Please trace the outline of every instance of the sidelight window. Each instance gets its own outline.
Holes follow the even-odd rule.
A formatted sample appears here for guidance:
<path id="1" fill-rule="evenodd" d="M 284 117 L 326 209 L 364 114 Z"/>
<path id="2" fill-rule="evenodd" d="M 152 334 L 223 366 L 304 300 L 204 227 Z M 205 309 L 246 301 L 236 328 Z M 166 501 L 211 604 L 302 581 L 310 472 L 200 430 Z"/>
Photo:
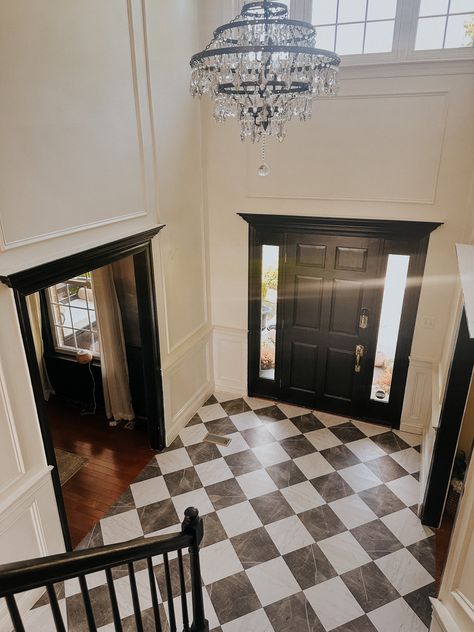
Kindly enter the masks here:
<path id="1" fill-rule="evenodd" d="M 260 348 L 260 369 L 259 373 L 260 377 L 272 380 L 276 379 L 275 378 L 276 338 L 278 284 L 279 246 L 269 245 L 263 245 L 262 250 L 261 299 L 261 325 Z"/>

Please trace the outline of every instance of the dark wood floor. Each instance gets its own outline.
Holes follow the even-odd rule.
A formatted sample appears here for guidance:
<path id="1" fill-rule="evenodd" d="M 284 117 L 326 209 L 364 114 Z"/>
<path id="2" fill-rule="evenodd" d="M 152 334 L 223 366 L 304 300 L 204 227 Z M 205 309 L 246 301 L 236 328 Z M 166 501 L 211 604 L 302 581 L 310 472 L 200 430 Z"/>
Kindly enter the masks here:
<path id="1" fill-rule="evenodd" d="M 108 510 L 150 460 L 155 452 L 149 447 L 146 431 L 141 429 L 127 430 L 121 426 L 110 428 L 103 412 L 95 415 L 81 415 L 79 410 L 54 399 L 47 404 L 47 412 L 55 448 L 59 448 L 87 458 L 89 462 L 62 487 L 73 547 L 82 540 L 96 522 L 105 516 Z"/>

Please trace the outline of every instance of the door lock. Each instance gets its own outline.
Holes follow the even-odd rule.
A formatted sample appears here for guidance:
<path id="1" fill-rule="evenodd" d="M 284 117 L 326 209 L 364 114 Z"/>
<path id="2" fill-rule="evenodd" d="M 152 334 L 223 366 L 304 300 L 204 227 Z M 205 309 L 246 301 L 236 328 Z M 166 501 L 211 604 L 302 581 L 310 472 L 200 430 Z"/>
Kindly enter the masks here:
<path id="1" fill-rule="evenodd" d="M 359 326 L 360 329 L 365 329 L 368 327 L 369 319 L 369 310 L 366 308 L 362 308 L 360 315 Z"/>
<path id="2" fill-rule="evenodd" d="M 365 347 L 364 346 L 360 344 L 356 346 L 355 353 L 356 358 L 355 365 L 354 369 L 356 373 L 360 373 L 361 369 L 360 361 L 363 356 L 365 351 Z"/>

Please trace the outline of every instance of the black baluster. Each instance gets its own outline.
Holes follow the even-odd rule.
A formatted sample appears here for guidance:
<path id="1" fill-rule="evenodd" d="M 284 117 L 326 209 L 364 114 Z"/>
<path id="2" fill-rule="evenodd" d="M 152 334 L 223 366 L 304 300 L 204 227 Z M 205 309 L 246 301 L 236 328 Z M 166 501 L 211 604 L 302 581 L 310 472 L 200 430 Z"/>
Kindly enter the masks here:
<path id="1" fill-rule="evenodd" d="M 128 563 L 128 569 L 130 581 L 130 585 L 136 625 L 137 632 L 143 632 L 143 626 L 141 616 L 140 606 L 137 588 L 135 575 L 134 570 L 133 563 Z"/>
<path id="2" fill-rule="evenodd" d="M 151 596 L 154 615 L 156 632 L 162 632 L 162 628 L 161 623 L 156 585 L 156 584 L 153 566 L 151 558 L 147 558 L 147 564 Z"/>
<path id="3" fill-rule="evenodd" d="M 122 627 L 119 609 L 113 580 L 111 568 L 107 568 L 105 571 L 108 587 L 110 598 L 111 605 L 113 616 L 114 624 L 116 632 L 122 632 Z"/>
<path id="4" fill-rule="evenodd" d="M 53 584 L 47 584 L 46 588 L 48 593 L 49 600 L 57 632 L 65 632 L 65 628 L 56 595 Z"/>
<path id="5" fill-rule="evenodd" d="M 90 600 L 87 583 L 84 575 L 79 575 L 78 578 L 85 609 L 88 626 L 90 632 L 97 632 L 94 616 Z"/>
<path id="6" fill-rule="evenodd" d="M 164 562 L 165 576 L 167 595 L 168 607 L 170 630 L 170 632 L 176 632 L 176 620 L 173 599 L 173 594 L 172 590 L 171 579 L 168 556 L 167 553 L 163 553 Z"/>
<path id="7" fill-rule="evenodd" d="M 178 550 L 178 561 L 180 582 L 181 596 L 181 600 L 183 616 L 183 632 L 189 632 L 189 620 L 187 603 L 186 594 L 186 589 L 184 573 L 182 554 L 182 550 Z"/>
<path id="8" fill-rule="evenodd" d="M 203 537 L 203 522 L 196 508 L 187 508 L 185 512 L 185 518 L 182 524 L 182 533 L 193 536 L 193 541 L 189 549 L 191 572 L 191 581 L 193 612 L 193 622 L 191 628 L 191 632 L 209 632 L 209 623 L 205 618 L 201 576 L 199 554 L 199 546 Z"/>
<path id="9" fill-rule="evenodd" d="M 14 627 L 15 632 L 25 632 L 24 626 L 18 609 L 14 595 L 6 595 L 5 597 L 10 616 Z"/>

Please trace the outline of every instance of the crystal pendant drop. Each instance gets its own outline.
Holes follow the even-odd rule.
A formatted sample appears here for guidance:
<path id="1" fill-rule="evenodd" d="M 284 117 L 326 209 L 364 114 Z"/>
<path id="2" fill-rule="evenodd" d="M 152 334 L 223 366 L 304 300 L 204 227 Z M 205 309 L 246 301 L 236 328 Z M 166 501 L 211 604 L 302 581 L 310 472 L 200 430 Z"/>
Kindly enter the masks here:
<path id="1" fill-rule="evenodd" d="M 259 167 L 257 172 L 260 177 L 265 177 L 269 175 L 270 173 L 270 169 L 268 165 L 264 162 L 259 166 Z"/>

